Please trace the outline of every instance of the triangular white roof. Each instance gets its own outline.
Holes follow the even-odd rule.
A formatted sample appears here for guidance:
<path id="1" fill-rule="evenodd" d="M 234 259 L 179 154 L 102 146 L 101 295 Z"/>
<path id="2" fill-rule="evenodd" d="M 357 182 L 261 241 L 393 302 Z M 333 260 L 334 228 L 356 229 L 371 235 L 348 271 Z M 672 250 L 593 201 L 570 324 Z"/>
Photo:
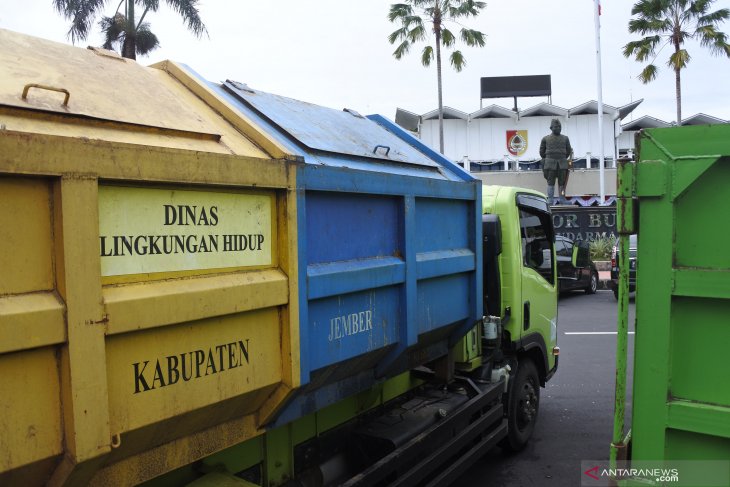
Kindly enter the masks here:
<path id="1" fill-rule="evenodd" d="M 519 117 L 540 116 L 563 116 L 567 117 L 569 114 L 569 110 L 558 106 L 544 102 L 519 112 Z"/>
<path id="2" fill-rule="evenodd" d="M 619 114 L 619 118 L 622 120 L 633 111 L 637 106 L 643 102 L 643 99 L 639 99 L 639 100 L 631 102 L 625 105 L 618 108 Z"/>
<path id="3" fill-rule="evenodd" d="M 594 100 L 591 100 L 570 109 L 568 114 L 571 116 L 575 115 L 594 114 L 598 114 L 598 102 Z M 612 115 L 615 119 L 619 113 L 617 108 L 607 104 L 603 104 L 603 114 Z"/>
<path id="4" fill-rule="evenodd" d="M 400 126 L 412 132 L 417 132 L 419 127 L 420 117 L 419 115 L 404 109 L 397 108 L 396 113 L 395 122 Z"/>
<path id="5" fill-rule="evenodd" d="M 444 119 L 452 119 L 470 120 L 496 118 L 513 118 L 544 116 L 558 116 L 567 117 L 581 115 L 598 114 L 598 105 L 596 100 L 589 100 L 570 109 L 566 109 L 562 107 L 545 102 L 540 103 L 517 113 L 511 109 L 494 104 L 480 109 L 470 114 L 450 107 L 444 107 Z M 669 127 L 673 124 L 650 116 L 644 116 L 621 126 L 623 130 L 637 130 L 645 128 Z M 603 104 L 603 114 L 613 115 L 614 119 L 622 120 L 635 110 L 644 100 L 640 99 L 619 107 Z M 725 120 L 705 114 L 699 113 L 683 120 L 681 125 L 698 125 L 707 124 L 730 123 L 730 120 Z M 422 121 L 438 119 L 438 109 L 427 112 L 420 116 Z"/>
<path id="6" fill-rule="evenodd" d="M 444 119 L 457 119 L 468 120 L 468 114 L 459 110 L 446 106 L 443 106 L 443 115 Z M 421 116 L 422 120 L 427 120 L 438 119 L 439 115 L 438 113 L 438 109 L 436 109 L 426 113 Z"/>
<path id="7" fill-rule="evenodd" d="M 510 109 L 505 108 L 494 104 L 483 108 L 470 114 L 468 118 L 472 119 L 499 118 L 517 118 L 517 113 Z"/>
<path id="8" fill-rule="evenodd" d="M 622 131 L 636 131 L 641 129 L 650 128 L 659 128 L 670 127 L 672 124 L 656 118 L 649 116 L 643 116 L 635 120 L 622 125 Z"/>
<path id="9" fill-rule="evenodd" d="M 728 123 L 728 121 L 712 116 L 703 113 L 699 113 L 689 117 L 682 120 L 681 125 L 696 125 L 719 124 Z"/>

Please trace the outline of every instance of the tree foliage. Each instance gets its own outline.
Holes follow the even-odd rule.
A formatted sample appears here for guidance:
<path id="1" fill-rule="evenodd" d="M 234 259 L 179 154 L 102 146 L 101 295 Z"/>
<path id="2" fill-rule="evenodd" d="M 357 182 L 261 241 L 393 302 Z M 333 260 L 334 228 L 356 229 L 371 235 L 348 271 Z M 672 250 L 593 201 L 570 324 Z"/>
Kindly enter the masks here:
<path id="1" fill-rule="evenodd" d="M 396 46 L 393 56 L 399 60 L 409 53 L 414 45 L 423 42 L 427 43 L 421 51 L 421 63 L 428 68 L 435 59 L 437 66 L 440 150 L 443 154 L 443 114 L 442 91 L 441 48 L 453 49 L 449 57 L 450 64 L 459 73 L 466 65 L 466 60 L 462 52 L 454 48 L 457 42 L 457 37 L 451 25 L 458 27 L 458 39 L 469 47 L 484 47 L 486 37 L 482 32 L 462 26 L 460 20 L 477 16 L 486 6 L 485 2 L 470 0 L 408 0 L 403 3 L 392 4 L 388 16 L 390 22 L 400 24 L 399 28 L 388 36 L 389 43 Z M 433 33 L 433 45 L 429 42 Z"/>
<path id="2" fill-rule="evenodd" d="M 146 55 L 160 45 L 157 37 L 150 29 L 149 23 L 144 21 L 149 12 L 158 12 L 160 0 L 120 0 L 114 14 L 110 16 L 102 16 L 99 25 L 105 40 L 103 47 L 107 49 L 120 49 L 122 56 L 133 59 L 138 55 Z M 87 39 L 96 18 L 106 6 L 108 0 L 53 0 L 55 9 L 71 23 L 68 34 L 74 44 Z M 167 4 L 181 16 L 188 29 L 198 37 L 208 33 L 200 17 L 197 5 L 199 0 L 166 0 Z M 136 7 L 143 12 L 137 18 Z"/>
<path id="3" fill-rule="evenodd" d="M 671 52 L 666 62 L 667 66 L 675 71 L 675 83 L 677 110 L 677 124 L 681 123 L 681 70 L 687 67 L 692 58 L 684 45 L 690 40 L 698 41 L 701 46 L 710 50 L 712 54 L 730 58 L 730 46 L 727 35 L 720 30 L 720 25 L 730 17 L 730 9 L 726 8 L 710 11 L 715 0 L 640 0 L 632 8 L 632 18 L 628 23 L 629 33 L 642 35 L 642 38 L 628 43 L 623 47 L 623 55 L 628 58 L 633 56 L 638 62 L 647 63 L 639 75 L 639 79 L 644 83 L 648 83 L 656 78 L 659 71 L 656 60 L 665 47 L 670 46 Z"/>

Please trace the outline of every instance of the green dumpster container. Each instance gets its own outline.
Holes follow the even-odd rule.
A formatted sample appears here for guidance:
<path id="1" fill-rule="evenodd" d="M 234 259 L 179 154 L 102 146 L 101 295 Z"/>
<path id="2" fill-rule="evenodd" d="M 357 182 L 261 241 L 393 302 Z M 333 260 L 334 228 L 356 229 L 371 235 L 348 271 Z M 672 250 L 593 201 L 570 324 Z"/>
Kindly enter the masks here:
<path id="1" fill-rule="evenodd" d="M 639 163 L 627 165 L 624 179 L 633 192 L 639 215 L 635 229 L 638 235 L 636 317 L 631 443 L 629 458 L 634 466 L 653 461 L 678 467 L 679 481 L 670 485 L 727 485 L 730 478 L 730 366 L 728 359 L 730 348 L 730 167 L 730 125 L 714 125 L 647 130 L 640 135 Z M 633 215 L 627 212 L 624 218 L 631 219 Z"/>

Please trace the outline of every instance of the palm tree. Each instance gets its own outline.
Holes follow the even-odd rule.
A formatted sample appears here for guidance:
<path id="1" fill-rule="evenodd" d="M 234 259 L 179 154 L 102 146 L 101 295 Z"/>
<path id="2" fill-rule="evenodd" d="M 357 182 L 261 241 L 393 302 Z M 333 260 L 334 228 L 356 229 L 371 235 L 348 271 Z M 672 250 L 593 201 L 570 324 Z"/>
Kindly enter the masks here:
<path id="1" fill-rule="evenodd" d="M 103 15 L 99 25 L 105 38 L 104 48 L 113 49 L 121 45 L 121 56 L 135 60 L 137 54 L 144 56 L 159 46 L 159 42 L 156 36 L 150 31 L 149 23 L 143 22 L 148 12 L 156 12 L 159 7 L 159 0 L 121 0 L 114 15 L 109 17 Z M 68 34 L 74 44 L 78 41 L 83 41 L 88 37 L 94 18 L 105 5 L 108 0 L 53 0 L 55 9 L 67 19 L 71 20 L 71 26 Z M 197 6 L 198 0 L 166 0 L 168 5 L 180 15 L 186 23 L 189 30 L 199 37 L 208 33 L 200 18 Z M 142 15 L 137 19 L 135 12 L 136 5 L 142 9 Z"/>
<path id="2" fill-rule="evenodd" d="M 444 153 L 443 118 L 441 47 L 452 48 L 456 42 L 456 35 L 444 24 L 451 22 L 460 25 L 458 21 L 463 18 L 476 17 L 482 9 L 486 7 L 486 3 L 472 0 L 406 0 L 406 2 L 391 5 L 388 17 L 390 22 L 400 23 L 401 27 L 387 37 L 391 45 L 401 41 L 392 55 L 399 60 L 408 53 L 412 45 L 428 39 L 427 25 L 434 34 L 434 46 L 427 44 L 421 52 L 421 62 L 427 68 L 436 57 L 438 91 L 439 133 L 440 153 Z M 479 31 L 462 27 L 459 33 L 462 41 L 468 46 L 472 47 L 476 46 L 483 47 L 485 43 L 485 35 Z M 465 67 L 466 61 L 460 50 L 454 50 L 450 56 L 451 65 L 458 73 Z"/>
<path id="3" fill-rule="evenodd" d="M 640 74 L 639 79 L 645 84 L 657 78 L 658 69 L 654 62 L 662 49 L 669 44 L 674 49 L 666 64 L 675 71 L 677 124 L 681 124 L 681 82 L 680 73 L 687 65 L 691 58 L 684 45 L 689 38 L 699 41 L 700 45 L 709 49 L 714 55 L 730 57 L 730 47 L 726 34 L 719 30 L 719 25 L 730 17 L 730 10 L 725 8 L 710 12 L 714 0 L 640 0 L 632 7 L 632 15 L 637 16 L 630 20 L 628 25 L 630 33 L 639 33 L 643 38 L 626 44 L 623 49 L 623 53 L 626 58 L 633 56 L 640 62 L 649 61 Z"/>

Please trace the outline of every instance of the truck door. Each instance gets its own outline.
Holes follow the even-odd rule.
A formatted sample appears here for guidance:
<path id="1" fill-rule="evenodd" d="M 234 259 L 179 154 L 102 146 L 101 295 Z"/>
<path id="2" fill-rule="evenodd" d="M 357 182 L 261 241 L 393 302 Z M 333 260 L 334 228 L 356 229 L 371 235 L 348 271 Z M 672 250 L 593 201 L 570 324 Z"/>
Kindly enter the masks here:
<path id="1" fill-rule="evenodd" d="M 522 259 L 521 280 L 523 315 L 523 322 L 521 328 L 521 337 L 525 345 L 532 340 L 539 340 L 536 334 L 541 335 L 547 350 L 551 350 L 556 341 L 557 307 L 557 285 L 553 227 L 551 217 L 545 200 L 536 196 L 523 194 L 518 196 L 520 223 Z"/>
<path id="2" fill-rule="evenodd" d="M 567 290 L 580 288 L 584 288 L 590 284 L 591 274 L 590 261 L 590 257 L 588 245 L 580 242 L 576 243 L 569 239 L 560 236 L 556 236 L 557 273 L 559 284 L 559 290 Z"/>

